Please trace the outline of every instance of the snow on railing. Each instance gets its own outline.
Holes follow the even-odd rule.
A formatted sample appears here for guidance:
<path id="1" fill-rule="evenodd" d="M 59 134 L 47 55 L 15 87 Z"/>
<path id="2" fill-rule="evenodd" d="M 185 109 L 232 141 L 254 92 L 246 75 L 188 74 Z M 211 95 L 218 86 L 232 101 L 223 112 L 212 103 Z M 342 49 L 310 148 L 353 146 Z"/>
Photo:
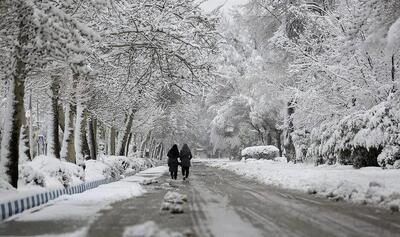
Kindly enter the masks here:
<path id="1" fill-rule="evenodd" d="M 84 191 L 95 188 L 101 185 L 111 183 L 120 179 L 106 179 L 87 182 L 82 184 L 76 185 L 66 188 L 50 190 L 40 193 L 31 194 L 27 194 L 27 196 L 15 198 L 14 200 L 8 200 L 4 202 L 0 201 L 0 221 L 4 220 L 16 214 L 22 213 L 24 211 L 44 204 L 63 195 L 70 195 L 84 192 Z"/>

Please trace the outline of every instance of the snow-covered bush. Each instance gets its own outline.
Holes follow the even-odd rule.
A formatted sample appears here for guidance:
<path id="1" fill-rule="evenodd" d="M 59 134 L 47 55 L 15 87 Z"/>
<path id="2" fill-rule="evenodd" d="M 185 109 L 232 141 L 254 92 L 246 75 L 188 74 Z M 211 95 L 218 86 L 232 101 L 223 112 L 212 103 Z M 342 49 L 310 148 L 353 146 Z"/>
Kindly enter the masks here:
<path id="1" fill-rule="evenodd" d="M 19 168 L 19 181 L 24 185 L 38 185 L 43 187 L 52 186 L 59 186 L 68 187 L 72 185 L 81 183 L 84 181 L 85 175 L 83 168 L 74 164 L 57 159 L 52 157 L 44 156 L 38 156 L 31 161 L 21 164 Z"/>
<path id="2" fill-rule="evenodd" d="M 396 153 L 390 148 L 385 147 L 398 146 L 400 135 L 400 117 L 399 108 L 394 103 L 384 102 L 366 111 L 360 112 L 356 112 L 339 120 L 331 120 L 314 129 L 311 134 L 311 144 L 308 151 L 310 156 L 314 158 L 317 163 L 329 163 L 351 164 L 358 168 L 366 166 L 378 166 L 378 157 L 384 149 L 386 154 L 382 154 L 380 164 L 385 166 L 384 160 L 391 160 Z"/>
<path id="3" fill-rule="evenodd" d="M 400 146 L 388 146 L 384 148 L 378 157 L 378 162 L 381 167 L 386 168 L 393 168 L 400 169 Z"/>
<path id="4" fill-rule="evenodd" d="M 270 145 L 266 146 L 258 146 L 248 147 L 242 150 L 241 155 L 242 157 L 246 159 L 250 158 L 261 159 L 265 159 L 272 160 L 277 157 L 279 157 L 279 150 L 277 147 Z"/>
<path id="5" fill-rule="evenodd" d="M 15 188 L 7 182 L 1 178 L 0 179 L 0 191 L 5 190 L 15 190 Z"/>
<path id="6" fill-rule="evenodd" d="M 45 186 L 45 176 L 40 172 L 29 165 L 21 165 L 19 168 L 19 180 L 23 182 L 24 185 L 37 185 L 43 187 Z"/>
<path id="7" fill-rule="evenodd" d="M 100 156 L 98 160 L 88 160 L 85 162 L 86 168 L 85 170 L 86 174 L 86 180 L 95 180 L 107 178 L 119 178 L 123 175 L 135 173 L 148 168 L 153 167 L 157 165 L 155 160 L 148 159 L 144 158 L 137 158 L 121 156 Z"/>

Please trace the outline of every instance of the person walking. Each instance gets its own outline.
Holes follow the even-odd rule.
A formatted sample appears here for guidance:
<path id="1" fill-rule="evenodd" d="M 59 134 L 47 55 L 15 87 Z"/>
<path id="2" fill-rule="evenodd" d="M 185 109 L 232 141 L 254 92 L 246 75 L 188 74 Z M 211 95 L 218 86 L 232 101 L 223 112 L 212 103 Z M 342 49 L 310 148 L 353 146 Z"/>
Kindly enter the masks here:
<path id="1" fill-rule="evenodd" d="M 178 146 L 175 144 L 174 144 L 167 154 L 168 158 L 168 162 L 169 170 L 171 177 L 171 179 L 177 179 L 178 168 L 179 162 L 178 163 L 179 151 Z"/>
<path id="2" fill-rule="evenodd" d="M 180 158 L 182 170 L 183 180 L 187 179 L 189 175 L 189 169 L 191 165 L 191 164 L 190 160 L 192 159 L 192 154 L 187 144 L 185 143 L 182 148 L 180 152 Z"/>

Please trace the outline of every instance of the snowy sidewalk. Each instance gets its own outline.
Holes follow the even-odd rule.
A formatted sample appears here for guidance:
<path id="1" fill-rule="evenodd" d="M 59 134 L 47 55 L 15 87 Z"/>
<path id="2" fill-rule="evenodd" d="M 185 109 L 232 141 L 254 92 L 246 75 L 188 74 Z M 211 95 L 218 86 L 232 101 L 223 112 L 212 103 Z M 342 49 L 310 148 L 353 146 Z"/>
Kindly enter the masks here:
<path id="1" fill-rule="evenodd" d="M 161 166 L 159 167 L 151 168 L 141 172 L 133 176 L 128 177 L 116 182 L 106 184 L 79 194 L 63 196 L 48 203 L 48 206 L 44 208 L 40 208 L 40 211 L 35 212 L 34 210 L 25 212 L 10 219 L 15 219 L 19 221 L 42 221 L 49 220 L 72 219 L 86 219 L 94 216 L 99 210 L 106 208 L 110 203 L 141 195 L 146 191 L 142 188 L 141 183 L 157 178 L 167 171 L 167 167 Z"/>
<path id="2" fill-rule="evenodd" d="M 210 166 L 229 170 L 245 177 L 259 181 L 269 185 L 274 185 L 283 188 L 298 190 L 327 197 L 334 200 L 349 200 L 357 203 L 378 205 L 389 208 L 393 211 L 398 211 L 400 204 L 400 170 L 386 170 L 376 167 L 371 167 L 359 169 L 355 169 L 350 166 L 317 166 L 306 164 L 295 164 L 283 162 L 266 160 L 228 161 L 230 160 L 210 160 L 204 159 L 203 161 Z"/>
<path id="3" fill-rule="evenodd" d="M 108 208 L 110 204 L 122 200 L 142 195 L 145 191 L 141 184 L 146 183 L 160 177 L 167 171 L 167 167 L 163 166 L 158 166 L 160 167 L 151 168 L 138 173 L 136 175 L 125 178 L 119 181 L 103 185 L 79 194 L 71 195 L 65 195 L 49 202 L 46 205 L 31 209 L 14 216 L 5 221 L 10 222 L 28 223 L 47 222 L 51 223 L 60 222 L 68 223 L 69 220 L 73 220 L 73 222 L 82 222 L 88 224 L 96 218 L 99 211 Z M 81 231 L 80 229 L 78 232 L 83 231 L 88 227 L 84 225 Z"/>

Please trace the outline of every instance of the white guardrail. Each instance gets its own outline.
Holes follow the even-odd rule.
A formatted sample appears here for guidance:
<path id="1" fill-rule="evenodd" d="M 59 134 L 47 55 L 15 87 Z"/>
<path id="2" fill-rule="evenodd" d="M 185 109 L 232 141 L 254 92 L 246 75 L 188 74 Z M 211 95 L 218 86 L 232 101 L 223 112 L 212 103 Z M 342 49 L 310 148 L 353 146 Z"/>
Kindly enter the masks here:
<path id="1" fill-rule="evenodd" d="M 63 195 L 69 195 L 74 194 L 81 193 L 87 190 L 95 188 L 101 185 L 113 182 L 120 179 L 104 179 L 101 180 L 86 182 L 82 184 L 60 189 L 48 190 L 44 192 L 32 194 L 29 194 L 25 197 L 19 197 L 14 200 L 8 200 L 4 202 L 0 201 L 0 221 L 2 221 L 9 217 L 23 212 L 24 211 L 44 204 Z"/>

